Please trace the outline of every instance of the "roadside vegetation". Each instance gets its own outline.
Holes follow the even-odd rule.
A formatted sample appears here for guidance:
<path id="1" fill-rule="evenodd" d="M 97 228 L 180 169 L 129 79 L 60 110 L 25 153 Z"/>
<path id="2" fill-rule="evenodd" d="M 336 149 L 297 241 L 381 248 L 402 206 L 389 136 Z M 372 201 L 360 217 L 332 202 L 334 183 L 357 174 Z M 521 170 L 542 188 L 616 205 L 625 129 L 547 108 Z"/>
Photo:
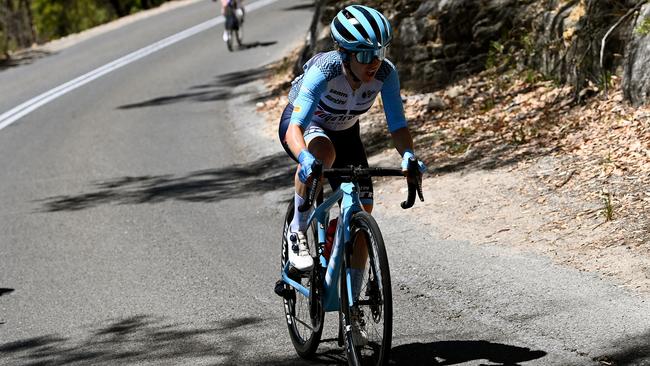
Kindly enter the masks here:
<path id="1" fill-rule="evenodd" d="M 0 5 L 0 62 L 8 62 L 16 51 L 28 48 L 34 44 L 38 44 L 79 32 L 133 13 L 158 6 L 167 0 L 1 0 Z"/>

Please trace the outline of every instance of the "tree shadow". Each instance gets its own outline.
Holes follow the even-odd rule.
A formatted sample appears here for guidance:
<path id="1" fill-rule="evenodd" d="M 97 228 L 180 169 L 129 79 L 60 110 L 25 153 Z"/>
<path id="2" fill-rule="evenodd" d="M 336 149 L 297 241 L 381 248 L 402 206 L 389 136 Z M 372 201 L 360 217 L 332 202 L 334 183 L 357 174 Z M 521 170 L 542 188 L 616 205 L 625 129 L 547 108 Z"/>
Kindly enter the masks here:
<path id="1" fill-rule="evenodd" d="M 206 84 L 202 84 L 194 86 L 190 89 L 222 88 L 226 87 L 231 88 L 255 81 L 264 79 L 270 75 L 271 71 L 267 66 L 262 66 L 262 67 L 240 71 L 233 72 L 219 75 L 214 78 L 213 82 Z"/>
<path id="2" fill-rule="evenodd" d="M 554 103 L 551 105 L 542 107 L 542 111 L 536 110 L 529 113 L 539 113 L 544 118 L 538 118 L 524 127 L 537 131 L 537 135 L 518 137 L 516 128 L 502 130 L 498 121 L 490 121 L 481 125 L 467 127 L 467 135 L 459 134 L 443 128 L 439 130 L 430 127 L 438 122 L 428 117 L 420 117 L 408 122 L 414 138 L 419 157 L 429 164 L 429 173 L 434 174 L 444 174 L 462 171 L 481 170 L 491 170 L 515 165 L 519 162 L 550 155 L 563 147 L 563 137 L 580 130 L 584 127 L 578 124 L 566 125 L 562 118 L 567 103 Z M 383 151 L 392 145 L 385 123 L 373 121 L 368 130 L 362 137 L 370 156 Z M 509 94 L 525 93 L 528 86 L 523 86 L 521 90 L 513 91 Z M 560 134 L 554 130 L 561 130 Z M 524 117 L 518 116 L 522 121 Z"/>
<path id="3" fill-rule="evenodd" d="M 55 54 L 55 53 L 47 51 L 39 50 L 35 50 L 30 49 L 26 50 L 23 50 L 11 55 L 11 58 L 5 59 L 0 59 L 0 72 L 10 68 L 31 64 L 39 59 Z"/>
<path id="4" fill-rule="evenodd" d="M 306 2 L 308 3 L 299 4 L 288 7 L 281 9 L 284 11 L 293 11 L 302 10 L 311 9 L 315 7 L 315 3 L 313 2 Z"/>
<path id="5" fill-rule="evenodd" d="M 14 289 L 8 288 L 0 288 L 0 296 L 2 296 L 10 293 L 14 291 Z"/>
<path id="6" fill-rule="evenodd" d="M 73 364 L 78 365 L 100 365 L 133 364 L 143 362 L 158 364 L 174 364 L 198 362 L 205 359 L 214 360 L 212 364 L 225 364 L 278 365 L 295 363 L 297 356 L 291 355 L 285 358 L 270 357 L 265 356 L 263 360 L 244 360 L 243 353 L 254 345 L 252 339 L 245 334 L 254 333 L 255 328 L 263 324 L 265 320 L 258 317 L 245 317 L 219 321 L 202 328 L 189 327 L 185 324 L 173 324 L 163 318 L 143 315 L 122 319 L 112 320 L 108 324 L 89 329 L 81 340 L 68 338 L 53 334 L 0 344 L 0 358 L 14 365 L 47 365 L 52 366 Z"/>
<path id="7" fill-rule="evenodd" d="M 175 103 L 188 102 L 210 102 L 230 99 L 239 96 L 239 94 L 235 94 L 228 90 L 213 90 L 215 91 L 210 91 L 191 93 L 186 93 L 170 96 L 157 97 L 146 101 L 119 106 L 118 109 L 130 109 L 146 107 L 161 106 Z"/>
<path id="8" fill-rule="evenodd" d="M 513 346 L 485 341 L 439 341 L 441 342 L 423 343 L 413 343 L 394 347 L 391 352 L 391 357 L 397 365 L 419 366 L 430 365 L 452 365 L 477 360 L 484 360 L 504 366 L 514 366 L 518 365 L 522 362 L 538 359 L 544 357 L 547 353 L 540 350 L 532 350 L 528 348 Z"/>
<path id="9" fill-rule="evenodd" d="M 616 341 L 613 348 L 618 350 L 617 351 L 605 354 L 593 359 L 603 364 L 617 366 L 646 365 L 650 365 L 650 331 L 646 331 L 645 333 L 639 335 L 623 338 Z"/>
<path id="10" fill-rule="evenodd" d="M 128 176 L 93 183 L 94 191 L 73 195 L 61 195 L 38 200 L 43 206 L 40 212 L 75 211 L 94 207 L 105 204 L 128 204 L 159 203 L 171 200 L 177 200 L 189 202 L 217 202 L 228 199 L 235 199 L 257 195 L 291 186 L 294 167 L 293 161 L 281 152 L 248 164 L 234 165 L 225 168 L 195 171 L 183 176 L 163 175 Z"/>
<path id="11" fill-rule="evenodd" d="M 419 157 L 429 164 L 428 171 L 432 174 L 444 174 L 467 170 L 490 170 L 513 165 L 532 158 L 548 155 L 559 149 L 559 145 L 547 145 L 543 142 L 521 145 L 505 143 L 497 138 L 486 139 L 481 147 L 469 149 L 466 153 L 453 156 L 437 157 L 426 146 L 427 142 L 437 137 L 432 135 L 423 140 L 417 141 L 415 145 L 418 150 Z M 376 155 L 393 146 L 387 131 L 380 131 L 378 129 L 362 136 L 368 156 Z M 418 136 L 417 127 L 412 127 L 411 131 L 414 136 Z"/>
<path id="12" fill-rule="evenodd" d="M 265 66 L 258 68 L 218 75 L 215 77 L 213 82 L 206 84 L 202 84 L 190 87 L 191 92 L 174 95 L 158 97 L 144 101 L 119 106 L 118 109 L 129 109 L 167 105 L 175 103 L 190 102 L 209 102 L 233 99 L 247 93 L 233 93 L 232 88 L 241 85 L 267 77 L 271 71 Z"/>
<path id="13" fill-rule="evenodd" d="M 239 45 L 238 49 L 241 50 L 245 50 L 258 47 L 266 47 L 274 45 L 278 43 L 277 41 L 269 41 L 265 42 L 255 41 L 256 42 L 251 42 L 247 43 L 245 42 L 240 45 Z"/>

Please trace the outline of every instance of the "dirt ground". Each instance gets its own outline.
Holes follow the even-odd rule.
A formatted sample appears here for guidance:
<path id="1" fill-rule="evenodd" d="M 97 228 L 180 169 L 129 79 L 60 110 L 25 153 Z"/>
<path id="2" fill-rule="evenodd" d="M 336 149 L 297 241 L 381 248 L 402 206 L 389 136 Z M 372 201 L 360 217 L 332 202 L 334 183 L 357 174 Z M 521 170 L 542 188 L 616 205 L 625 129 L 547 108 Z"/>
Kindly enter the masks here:
<path id="1" fill-rule="evenodd" d="M 430 167 L 424 182 L 425 202 L 415 204 L 413 216 L 442 239 L 467 240 L 478 245 L 498 245 L 547 256 L 559 264 L 599 274 L 603 279 L 636 292 L 650 293 L 650 223 L 647 206 L 650 199 L 650 108 L 632 108 L 623 101 L 615 78 L 607 94 L 593 86 L 580 94 L 592 96 L 577 101 L 570 90 L 540 79 L 532 81 L 516 73 L 496 74 L 488 71 L 434 93 L 422 94 L 404 89 L 405 109 L 415 141 L 416 151 Z M 362 120 L 362 134 L 371 158 L 371 164 L 393 166 L 399 163 L 399 157 L 391 147 L 379 101 Z M 274 96 L 258 105 L 259 111 L 266 111 L 269 136 L 276 137 L 277 119 L 287 101 L 286 94 L 291 77 L 288 70 L 294 56 L 290 56 L 274 66 L 268 84 Z M 376 210 L 386 210 L 389 215 L 399 215 L 401 210 L 395 203 L 401 201 L 405 194 L 404 182 L 376 181 Z"/>

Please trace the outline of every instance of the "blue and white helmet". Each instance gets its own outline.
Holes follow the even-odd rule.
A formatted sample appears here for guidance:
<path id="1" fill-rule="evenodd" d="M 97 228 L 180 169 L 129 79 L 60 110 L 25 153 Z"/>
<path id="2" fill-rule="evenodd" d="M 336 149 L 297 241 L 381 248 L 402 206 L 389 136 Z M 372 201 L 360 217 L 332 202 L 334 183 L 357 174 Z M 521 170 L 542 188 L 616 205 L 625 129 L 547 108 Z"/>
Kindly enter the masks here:
<path id="1" fill-rule="evenodd" d="M 385 49 L 392 39 L 392 30 L 389 22 L 384 15 L 372 8 L 359 5 L 349 5 L 338 13 L 331 23 L 330 28 L 332 38 L 341 48 L 353 52 Z"/>

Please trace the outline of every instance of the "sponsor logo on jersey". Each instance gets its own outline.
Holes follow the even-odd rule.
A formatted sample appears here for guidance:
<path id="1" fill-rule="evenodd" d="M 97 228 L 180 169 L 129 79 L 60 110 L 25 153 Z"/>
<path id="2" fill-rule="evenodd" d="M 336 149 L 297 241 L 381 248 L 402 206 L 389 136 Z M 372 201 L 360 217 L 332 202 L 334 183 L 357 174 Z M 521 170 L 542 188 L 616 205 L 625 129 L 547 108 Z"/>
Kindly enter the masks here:
<path id="1" fill-rule="evenodd" d="M 314 112 L 314 116 L 320 118 L 322 122 L 326 122 L 335 125 L 340 125 L 345 124 L 355 119 L 359 116 L 351 115 L 333 115 L 319 109 Z"/>
<path id="2" fill-rule="evenodd" d="M 345 104 L 345 101 L 338 99 L 335 98 L 330 95 L 326 95 L 325 98 L 331 101 L 336 104 L 341 105 Z"/>
<path id="3" fill-rule="evenodd" d="M 302 108 L 301 107 L 300 105 L 295 105 L 293 111 L 293 112 L 300 113 Z"/>
<path id="4" fill-rule="evenodd" d="M 348 94 L 334 89 L 330 89 L 329 92 L 333 94 L 337 95 L 341 97 L 348 97 Z"/>

